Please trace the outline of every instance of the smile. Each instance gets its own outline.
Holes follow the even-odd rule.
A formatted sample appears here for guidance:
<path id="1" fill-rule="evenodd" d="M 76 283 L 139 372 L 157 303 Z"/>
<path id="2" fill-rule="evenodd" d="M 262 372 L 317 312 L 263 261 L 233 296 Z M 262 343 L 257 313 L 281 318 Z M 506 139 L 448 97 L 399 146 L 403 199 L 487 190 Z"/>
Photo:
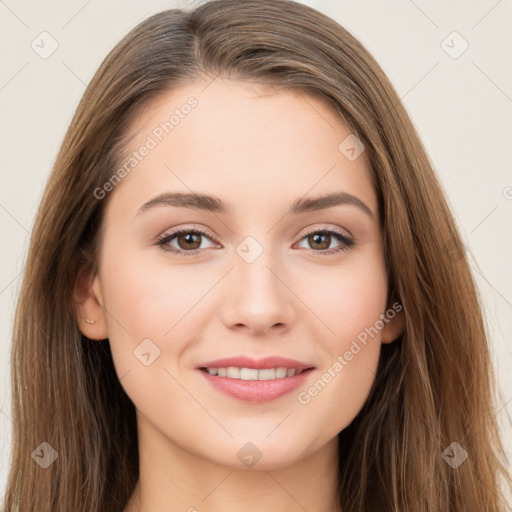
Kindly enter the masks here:
<path id="1" fill-rule="evenodd" d="M 239 379 L 247 381 L 281 379 L 297 375 L 306 370 L 291 368 L 279 367 L 275 368 L 261 369 L 229 366 L 231 367 L 209 368 L 204 368 L 210 375 L 224 377 L 232 379 Z"/>
<path id="2" fill-rule="evenodd" d="M 290 393 L 304 383 L 314 369 L 313 365 L 302 363 L 296 360 L 273 356 L 258 360 L 243 356 L 205 362 L 196 368 L 211 386 L 217 391 L 243 401 L 260 403 L 271 401 Z"/>

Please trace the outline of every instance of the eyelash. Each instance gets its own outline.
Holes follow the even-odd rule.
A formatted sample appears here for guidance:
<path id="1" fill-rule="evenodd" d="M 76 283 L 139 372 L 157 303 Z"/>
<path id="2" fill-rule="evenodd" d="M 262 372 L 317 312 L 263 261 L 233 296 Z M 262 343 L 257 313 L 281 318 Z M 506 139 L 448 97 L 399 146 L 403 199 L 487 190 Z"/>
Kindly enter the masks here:
<path id="1" fill-rule="evenodd" d="M 215 242 L 217 242 L 214 239 L 202 231 L 196 229 L 186 228 L 179 228 L 170 233 L 167 233 L 158 238 L 155 244 L 161 247 L 163 251 L 188 256 L 197 256 L 206 249 L 196 249 L 191 251 L 187 251 L 179 249 L 171 248 L 167 245 L 170 241 L 180 234 L 185 233 L 189 234 L 191 233 L 203 236 Z M 309 236 L 314 234 L 333 235 L 342 245 L 335 249 L 325 250 L 312 250 L 322 256 L 328 256 L 349 250 L 351 248 L 355 245 L 355 241 L 339 231 L 324 228 L 313 230 L 305 234 L 300 241 Z"/>

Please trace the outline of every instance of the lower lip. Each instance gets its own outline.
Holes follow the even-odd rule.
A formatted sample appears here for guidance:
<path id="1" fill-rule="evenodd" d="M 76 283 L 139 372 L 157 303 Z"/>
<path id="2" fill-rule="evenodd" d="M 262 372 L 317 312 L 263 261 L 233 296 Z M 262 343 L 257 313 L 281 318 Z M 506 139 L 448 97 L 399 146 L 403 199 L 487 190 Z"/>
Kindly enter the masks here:
<path id="1" fill-rule="evenodd" d="M 213 387 L 222 392 L 235 398 L 250 402 L 267 402 L 278 398 L 294 390 L 303 384 L 313 370 L 312 368 L 302 372 L 297 375 L 278 379 L 245 381 L 245 380 L 214 376 L 203 370 L 198 370 L 207 380 Z"/>

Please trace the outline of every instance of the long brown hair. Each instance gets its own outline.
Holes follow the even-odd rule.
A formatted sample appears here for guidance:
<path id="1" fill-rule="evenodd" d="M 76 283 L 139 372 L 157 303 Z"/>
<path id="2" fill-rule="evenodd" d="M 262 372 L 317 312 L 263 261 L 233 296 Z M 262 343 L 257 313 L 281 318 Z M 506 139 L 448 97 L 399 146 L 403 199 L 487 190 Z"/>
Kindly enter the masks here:
<path id="1" fill-rule="evenodd" d="M 153 15 L 128 33 L 107 56 L 85 91 L 56 159 L 34 226 L 14 326 L 12 354 L 12 408 L 14 425 L 10 472 L 5 501 L 6 511 L 122 511 L 139 477 L 135 410 L 115 373 L 108 341 L 87 340 L 78 329 L 73 302 L 73 289 L 79 270 L 95 266 L 105 201 L 97 198 L 94 191 L 108 181 L 121 163 L 132 118 L 152 99 L 196 78 L 220 76 L 267 83 L 284 90 L 293 90 L 325 99 L 364 143 L 380 205 L 391 300 L 399 300 L 405 310 L 406 328 L 400 339 L 382 348 L 378 374 L 368 400 L 351 425 L 340 433 L 339 496 L 343 512 L 392 511 L 422 512 L 505 511 L 500 477 L 509 481 L 496 421 L 494 379 L 480 306 L 465 252 L 445 199 L 421 141 L 388 78 L 362 44 L 335 21 L 309 7 L 287 0 L 214 0 L 189 11 L 174 9 Z M 459 467 L 453 468 L 441 455 L 453 443 L 469 455 Z M 38 456 L 52 457 L 52 448 L 58 456 L 47 469 L 36 463 Z"/>

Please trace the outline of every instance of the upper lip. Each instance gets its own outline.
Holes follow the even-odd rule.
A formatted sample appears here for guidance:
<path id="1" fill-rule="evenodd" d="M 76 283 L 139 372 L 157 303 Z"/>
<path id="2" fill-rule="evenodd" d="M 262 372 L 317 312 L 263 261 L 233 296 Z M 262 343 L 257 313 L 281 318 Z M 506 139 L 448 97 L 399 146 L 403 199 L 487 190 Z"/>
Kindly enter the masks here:
<path id="1" fill-rule="evenodd" d="M 289 369 L 296 369 L 305 370 L 313 367 L 313 365 L 305 363 L 295 360 L 278 356 L 271 356 L 259 359 L 255 359 L 245 356 L 239 356 L 209 361 L 201 364 L 196 368 L 218 368 L 233 367 L 259 369 L 266 369 L 282 367 Z"/>

